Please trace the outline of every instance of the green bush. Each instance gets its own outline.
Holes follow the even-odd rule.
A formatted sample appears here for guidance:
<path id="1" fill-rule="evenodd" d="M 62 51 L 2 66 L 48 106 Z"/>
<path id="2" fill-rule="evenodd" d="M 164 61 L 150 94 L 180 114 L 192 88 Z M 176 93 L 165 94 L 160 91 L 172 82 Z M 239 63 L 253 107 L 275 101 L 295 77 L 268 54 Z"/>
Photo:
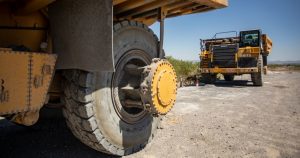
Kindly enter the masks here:
<path id="1" fill-rule="evenodd" d="M 193 75 L 195 75 L 197 74 L 197 70 L 199 66 L 199 62 L 188 61 L 180 60 L 176 59 L 171 56 L 168 56 L 166 57 L 168 61 L 172 64 L 175 70 L 178 77 L 185 77 Z"/>

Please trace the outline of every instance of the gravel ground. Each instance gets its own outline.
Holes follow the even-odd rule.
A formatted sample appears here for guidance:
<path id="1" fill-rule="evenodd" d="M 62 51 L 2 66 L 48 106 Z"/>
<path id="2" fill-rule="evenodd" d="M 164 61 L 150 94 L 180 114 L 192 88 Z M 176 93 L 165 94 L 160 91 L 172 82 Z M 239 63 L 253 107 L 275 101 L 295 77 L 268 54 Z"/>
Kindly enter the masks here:
<path id="1" fill-rule="evenodd" d="M 229 82 L 219 81 L 214 85 L 207 85 L 199 87 L 186 87 L 179 89 L 178 98 L 177 102 L 171 112 L 166 115 L 159 130 L 153 141 L 143 150 L 135 154 L 125 157 L 132 158 L 138 158 L 143 157 L 147 158 L 164 157 L 275 157 L 287 157 L 300 158 L 300 73 L 296 72 L 270 72 L 265 78 L 264 87 L 253 87 L 250 82 L 244 81 L 251 78 L 246 75 L 240 77 L 236 77 L 234 82 Z M 97 152 L 85 146 L 75 139 L 66 127 L 62 117 L 60 115 L 54 119 L 46 116 L 41 118 L 36 126 L 28 127 L 17 126 L 4 120 L 0 120 L 0 157 L 105 157 L 109 156 Z"/>

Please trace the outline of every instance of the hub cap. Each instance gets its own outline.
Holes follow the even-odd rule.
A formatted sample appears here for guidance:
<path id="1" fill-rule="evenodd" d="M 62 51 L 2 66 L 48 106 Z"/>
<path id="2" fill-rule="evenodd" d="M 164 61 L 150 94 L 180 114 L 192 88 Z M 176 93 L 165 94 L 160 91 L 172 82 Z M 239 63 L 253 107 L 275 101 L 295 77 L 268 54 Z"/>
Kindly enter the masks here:
<path id="1" fill-rule="evenodd" d="M 142 93 L 144 94 L 142 98 L 145 104 L 151 104 L 147 106 L 146 106 L 151 113 L 164 115 L 165 114 L 170 111 L 174 104 L 176 99 L 177 89 L 176 82 L 177 84 L 177 79 L 175 71 L 173 67 L 167 60 L 161 59 L 153 59 L 151 64 L 145 68 L 144 73 L 143 71 L 144 77 L 144 81 L 143 85 L 147 85 L 148 89 L 147 88 L 147 93 Z"/>
<path id="2" fill-rule="evenodd" d="M 116 66 L 116 71 L 113 76 L 112 91 L 114 106 L 120 118 L 128 123 L 135 123 L 141 120 L 151 113 L 155 115 L 160 114 L 162 115 L 167 113 L 173 106 L 175 102 L 177 90 L 176 83 L 176 74 L 171 64 L 167 60 L 161 59 L 153 59 L 152 62 L 150 57 L 144 52 L 140 50 L 131 50 L 122 57 L 121 58 Z"/>

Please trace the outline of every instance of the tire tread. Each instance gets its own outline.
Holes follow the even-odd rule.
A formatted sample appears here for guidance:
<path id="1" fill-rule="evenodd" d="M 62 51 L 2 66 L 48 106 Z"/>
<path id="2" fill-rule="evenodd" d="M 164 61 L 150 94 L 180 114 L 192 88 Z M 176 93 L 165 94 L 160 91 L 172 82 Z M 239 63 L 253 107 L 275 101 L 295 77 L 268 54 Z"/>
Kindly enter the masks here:
<path id="1" fill-rule="evenodd" d="M 63 109 L 63 114 L 66 119 L 67 126 L 69 127 L 74 136 L 78 138 L 80 141 L 94 149 L 108 154 L 119 155 L 127 155 L 140 150 L 146 146 L 147 142 L 138 146 L 130 148 L 123 149 L 116 146 L 110 143 L 107 138 L 104 137 L 101 131 L 97 125 L 95 114 L 93 93 L 95 82 L 95 78 L 93 73 L 85 71 L 79 70 L 64 70 L 63 73 L 64 79 L 63 83 L 65 98 L 65 106 Z M 132 26 L 142 28 L 151 33 L 154 38 L 158 43 L 158 38 L 149 27 L 139 22 L 131 21 L 123 21 L 119 23 L 116 23 L 113 27 L 114 33 L 121 29 L 125 27 Z M 151 136 L 148 141 L 149 143 L 153 137 Z M 135 130 L 142 130 L 142 128 L 134 129 Z"/>

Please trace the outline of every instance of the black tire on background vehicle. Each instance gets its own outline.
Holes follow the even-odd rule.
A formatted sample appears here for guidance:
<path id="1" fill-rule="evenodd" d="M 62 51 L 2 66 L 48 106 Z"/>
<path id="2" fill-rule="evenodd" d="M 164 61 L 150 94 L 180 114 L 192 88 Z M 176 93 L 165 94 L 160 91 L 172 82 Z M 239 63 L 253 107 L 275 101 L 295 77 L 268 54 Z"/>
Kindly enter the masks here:
<path id="1" fill-rule="evenodd" d="M 233 81 L 234 79 L 234 75 L 223 75 L 226 82 L 227 81 Z"/>
<path id="2" fill-rule="evenodd" d="M 114 58 L 115 60 L 116 72 L 106 72 L 94 73 L 78 70 L 67 70 L 63 73 L 66 79 L 64 85 L 66 106 L 63 110 L 66 121 L 73 134 L 81 141 L 85 144 L 99 151 L 115 155 L 127 155 L 141 150 L 152 139 L 160 121 L 160 117 L 155 117 L 144 110 L 130 109 L 122 108 L 123 102 L 124 94 L 122 94 L 119 85 L 123 83 L 119 80 L 124 72 L 124 63 L 131 62 L 136 62 L 142 66 L 147 65 L 151 63 L 151 59 L 157 57 L 158 43 L 158 39 L 155 35 L 152 30 L 142 23 L 131 21 L 124 21 L 114 25 L 113 44 Z"/>
<path id="3" fill-rule="evenodd" d="M 216 75 L 212 74 L 201 74 L 201 82 L 207 84 L 214 84 L 215 83 L 217 78 L 216 79 Z"/>
<path id="4" fill-rule="evenodd" d="M 256 73 L 252 73 L 251 75 L 251 79 L 253 83 L 254 86 L 263 86 L 263 64 L 262 55 L 260 55 L 257 61 L 258 72 Z"/>

